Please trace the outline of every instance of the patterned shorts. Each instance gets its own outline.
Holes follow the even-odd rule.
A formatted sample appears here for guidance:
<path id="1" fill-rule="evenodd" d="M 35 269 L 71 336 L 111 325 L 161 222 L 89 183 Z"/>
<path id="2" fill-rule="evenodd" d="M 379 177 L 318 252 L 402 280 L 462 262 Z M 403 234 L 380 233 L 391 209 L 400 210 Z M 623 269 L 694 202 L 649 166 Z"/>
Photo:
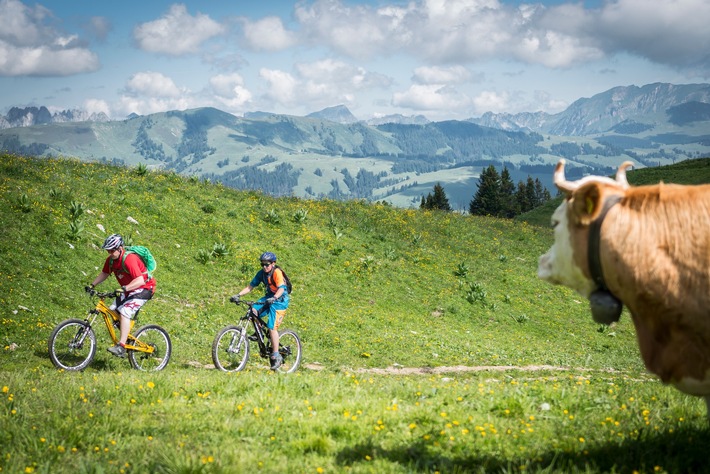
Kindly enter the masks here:
<path id="1" fill-rule="evenodd" d="M 132 291 L 127 294 L 123 294 L 119 295 L 109 309 L 119 312 L 124 317 L 128 319 L 134 319 L 140 309 L 146 302 L 152 298 L 153 292 L 147 289 L 138 289 Z"/>

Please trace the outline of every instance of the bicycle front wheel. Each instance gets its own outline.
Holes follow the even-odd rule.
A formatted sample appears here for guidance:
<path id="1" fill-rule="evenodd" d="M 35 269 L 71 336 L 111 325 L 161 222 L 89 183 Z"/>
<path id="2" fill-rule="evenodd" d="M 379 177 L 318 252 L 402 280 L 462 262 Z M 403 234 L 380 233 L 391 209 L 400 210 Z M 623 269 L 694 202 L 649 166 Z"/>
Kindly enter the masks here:
<path id="1" fill-rule="evenodd" d="M 249 346 L 245 331 L 236 326 L 229 326 L 220 330 L 217 334 L 213 342 L 212 349 L 212 357 L 215 367 L 223 371 L 230 372 L 235 372 L 243 370 L 248 360 L 249 352 Z"/>
<path id="2" fill-rule="evenodd" d="M 302 358 L 302 345 L 299 336 L 292 330 L 285 330 L 279 333 L 279 351 L 284 361 L 278 371 L 280 372 L 291 373 L 297 370 L 300 365 Z"/>
<path id="3" fill-rule="evenodd" d="M 85 369 L 92 361 L 96 353 L 96 339 L 95 334 L 90 325 L 83 320 L 75 319 L 68 319 L 58 324 L 50 335 L 48 342 L 48 346 L 50 358 L 53 364 L 58 368 L 70 371 L 77 371 Z"/>
<path id="4" fill-rule="evenodd" d="M 133 368 L 144 371 L 159 371 L 166 367 L 170 359 L 172 351 L 172 345 L 171 340 L 167 332 L 160 326 L 151 324 L 142 327 L 135 332 L 135 346 L 147 345 L 153 348 L 153 351 L 149 353 L 136 350 L 128 350 L 128 357 Z"/>

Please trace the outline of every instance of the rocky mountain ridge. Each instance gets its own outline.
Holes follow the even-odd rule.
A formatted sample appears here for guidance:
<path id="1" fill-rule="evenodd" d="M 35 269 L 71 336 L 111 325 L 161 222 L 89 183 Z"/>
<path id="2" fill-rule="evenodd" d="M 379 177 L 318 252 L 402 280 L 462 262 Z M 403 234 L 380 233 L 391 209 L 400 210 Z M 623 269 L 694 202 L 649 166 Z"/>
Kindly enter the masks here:
<path id="1" fill-rule="evenodd" d="M 525 131 L 564 136 L 584 136 L 613 131 L 619 124 L 631 122 L 642 124 L 648 127 L 668 119 L 667 112 L 673 108 L 677 119 L 687 123 L 695 118 L 706 121 L 704 108 L 710 108 L 710 84 L 684 84 L 654 83 L 641 86 L 619 86 L 587 98 L 580 98 L 562 112 L 555 114 L 540 112 L 523 112 L 515 114 L 486 112 L 480 117 L 466 120 L 477 125 L 509 131 Z M 96 122 L 107 122 L 111 120 L 105 113 L 90 113 L 77 109 L 67 110 L 51 113 L 46 106 L 33 107 L 12 107 L 6 116 L 0 116 L 0 129 L 55 123 L 91 121 Z M 391 123 L 413 125 L 424 125 L 431 122 L 423 115 L 408 116 L 395 114 L 360 121 L 346 106 L 341 104 L 309 114 L 305 117 L 347 124 L 362 122 L 374 126 Z M 268 112 L 257 111 L 244 113 L 244 118 L 260 119 L 269 116 L 280 115 Z M 128 118 L 139 117 L 135 113 Z"/>
<path id="2" fill-rule="evenodd" d="M 4 129 L 20 127 L 24 127 L 54 123 L 77 122 L 83 122 L 87 121 L 96 122 L 107 122 L 111 119 L 104 113 L 91 113 L 78 109 L 64 110 L 52 113 L 46 106 L 37 107 L 31 106 L 22 108 L 18 107 L 12 107 L 5 116 L 0 116 L 0 129 Z"/>

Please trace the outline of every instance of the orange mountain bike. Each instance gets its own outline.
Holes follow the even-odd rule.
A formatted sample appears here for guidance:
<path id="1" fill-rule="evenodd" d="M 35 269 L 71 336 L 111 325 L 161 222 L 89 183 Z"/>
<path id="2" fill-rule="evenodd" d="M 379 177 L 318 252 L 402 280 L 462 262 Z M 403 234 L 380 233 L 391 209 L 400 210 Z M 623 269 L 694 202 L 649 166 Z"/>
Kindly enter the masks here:
<path id="1" fill-rule="evenodd" d="M 103 293 L 92 290 L 88 292 L 90 298 L 99 298 L 94 308 L 90 309 L 86 319 L 68 319 L 60 323 L 55 327 L 48 340 L 49 355 L 53 364 L 58 368 L 70 371 L 79 371 L 84 369 L 91 363 L 95 356 L 97 347 L 96 337 L 93 327 L 97 317 L 101 315 L 110 336 L 114 344 L 118 343 L 120 332 L 119 328 L 120 320 L 120 315 L 108 307 L 103 299 L 118 296 L 115 291 Z M 146 371 L 158 371 L 163 369 L 169 362 L 172 350 L 171 340 L 167 332 L 160 326 L 153 324 L 146 325 L 133 332 L 135 317 L 131 322 L 131 330 L 125 347 L 131 366 L 136 369 Z"/>

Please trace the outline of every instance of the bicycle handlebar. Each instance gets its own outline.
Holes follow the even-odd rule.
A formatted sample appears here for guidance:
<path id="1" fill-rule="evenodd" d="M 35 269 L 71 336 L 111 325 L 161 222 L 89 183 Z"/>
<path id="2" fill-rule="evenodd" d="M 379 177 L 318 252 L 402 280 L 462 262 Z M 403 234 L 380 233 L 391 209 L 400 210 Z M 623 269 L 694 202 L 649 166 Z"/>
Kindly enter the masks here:
<path id="1" fill-rule="evenodd" d="M 85 291 L 91 296 L 98 296 L 96 297 L 103 299 L 103 298 L 116 297 L 118 293 L 114 290 L 115 291 L 105 292 L 100 292 L 94 289 L 90 289 Z"/>
<path id="2" fill-rule="evenodd" d="M 239 305 L 243 304 L 248 306 L 251 307 L 257 302 L 255 301 L 240 300 L 238 301 L 234 301 L 232 302 L 238 305 Z"/>

